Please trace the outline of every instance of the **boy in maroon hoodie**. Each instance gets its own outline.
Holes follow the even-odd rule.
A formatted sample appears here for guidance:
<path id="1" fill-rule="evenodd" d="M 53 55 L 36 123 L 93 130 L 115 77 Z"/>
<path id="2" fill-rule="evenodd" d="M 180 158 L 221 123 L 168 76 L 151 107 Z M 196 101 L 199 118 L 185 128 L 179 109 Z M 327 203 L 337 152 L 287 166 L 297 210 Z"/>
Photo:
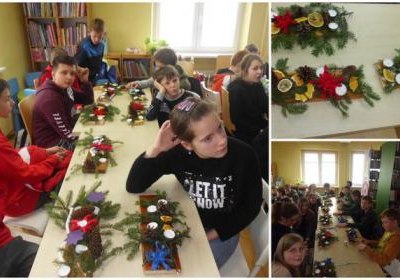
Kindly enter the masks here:
<path id="1" fill-rule="evenodd" d="M 71 87 L 74 81 L 76 69 L 76 63 L 73 57 L 65 56 L 59 56 L 54 59 L 52 73 L 53 79 L 45 82 L 37 91 L 37 96 L 32 115 L 33 133 L 36 145 L 45 148 L 54 146 L 62 142 L 72 143 L 74 139 L 72 132 L 74 126 L 73 115 L 73 110 L 74 104 L 92 104 L 94 99 L 92 85 L 88 82 L 82 84 L 82 89 L 84 93 L 77 94 Z"/>

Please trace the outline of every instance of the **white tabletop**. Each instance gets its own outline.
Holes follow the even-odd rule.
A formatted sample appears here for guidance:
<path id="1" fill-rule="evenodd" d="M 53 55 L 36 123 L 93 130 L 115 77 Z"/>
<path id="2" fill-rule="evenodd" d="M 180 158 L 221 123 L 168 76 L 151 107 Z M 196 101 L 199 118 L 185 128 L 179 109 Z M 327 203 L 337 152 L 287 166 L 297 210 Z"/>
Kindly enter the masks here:
<path id="1" fill-rule="evenodd" d="M 343 6 L 346 10 L 355 12 L 348 20 L 350 30 L 356 34 L 357 42 L 349 41 L 348 45 L 343 50 L 337 50 L 336 54 L 332 56 L 321 55 L 317 57 L 312 56 L 310 47 L 303 50 L 296 46 L 291 50 L 280 50 L 272 53 L 272 61 L 271 66 L 275 66 L 277 59 L 289 57 L 288 63 L 289 69 L 293 70 L 298 67 L 306 65 L 312 67 L 316 67 L 326 64 L 335 64 L 339 66 L 355 65 L 357 66 L 364 65 L 365 79 L 375 92 L 381 96 L 381 101 L 376 101 L 374 107 L 370 107 L 363 99 L 355 100 L 349 107 L 349 118 L 344 118 L 338 109 L 334 108 L 329 102 L 310 102 L 308 110 L 304 114 L 283 116 L 281 112 L 281 107 L 273 104 L 271 109 L 272 131 L 272 137 L 276 139 L 289 138 L 306 138 L 353 132 L 388 127 L 400 126 L 400 116 L 398 108 L 400 103 L 400 90 L 393 91 L 392 94 L 385 94 L 373 64 L 384 58 L 393 58 L 396 54 L 394 49 L 399 47 L 400 29 L 396 27 L 399 23 L 400 5 L 393 4 L 345 3 L 336 3 L 335 6 Z M 291 5 L 289 4 L 273 3 L 273 7 Z"/>
<path id="2" fill-rule="evenodd" d="M 154 138 L 158 130 L 157 121 L 147 122 L 142 126 L 131 127 L 126 124 L 116 125 L 121 122 L 116 119 L 107 126 L 85 126 L 83 131 L 88 131 L 90 127 L 94 128 L 95 133 L 105 133 L 110 139 L 123 141 L 125 144 L 115 144 L 113 155 L 118 165 L 114 167 L 109 166 L 106 174 L 100 174 L 96 180 L 94 175 L 79 173 L 64 182 L 60 191 L 60 196 L 64 198 L 69 190 L 73 190 L 75 198 L 81 186 L 85 185 L 87 189 L 97 180 L 101 180 L 102 184 L 98 190 L 109 190 L 108 199 L 121 204 L 121 209 L 117 218 L 109 222 L 117 222 L 123 218 L 125 212 L 133 213 L 140 210 L 135 203 L 140 197 L 136 195 L 127 193 L 125 189 L 128 173 L 135 158 L 146 149 Z M 169 199 L 180 202 L 180 205 L 186 216 L 185 220 L 191 229 L 190 234 L 191 238 L 184 240 L 182 247 L 178 247 L 178 253 L 180 258 L 182 270 L 180 276 L 185 277 L 219 277 L 219 273 L 206 237 L 199 215 L 193 202 L 188 196 L 174 176 L 162 176 L 147 192 L 158 190 L 165 190 Z M 57 267 L 53 262 L 57 256 L 57 249 L 66 237 L 66 232 L 57 226 L 50 220 L 43 237 L 38 253 L 29 277 L 57 277 Z M 105 262 L 102 268 L 95 272 L 94 277 L 143 277 L 141 253 L 138 253 L 133 260 L 128 261 L 125 254 L 121 254 Z M 78 147 L 75 151 L 67 174 L 67 178 L 73 165 L 82 163 L 87 153 L 78 153 L 83 147 Z M 123 233 L 115 231 L 112 237 L 113 246 L 121 246 L 127 241 Z M 124 98 L 124 96 L 117 96 L 116 98 Z M 126 103 L 121 102 L 124 107 Z M 127 97 L 126 102 L 130 102 Z"/>
<path id="3" fill-rule="evenodd" d="M 318 247 L 318 239 L 316 236 L 314 251 L 314 261 L 321 261 L 331 257 L 336 269 L 337 277 L 386 277 L 378 264 L 372 261 L 369 257 L 358 250 L 355 243 L 348 242 L 346 228 L 339 228 L 335 226 L 338 224 L 337 216 L 332 216 L 332 224 L 325 227 L 320 225 L 318 220 L 317 234 L 322 227 L 326 228 L 336 236 L 339 240 L 333 241 L 328 247 Z M 329 213 L 331 215 L 336 211 L 337 207 L 336 198 L 331 198 L 333 203 Z M 351 223 L 352 218 L 344 215 Z M 320 208 L 318 218 L 322 213 Z M 357 230 L 359 238 L 360 234 Z"/>

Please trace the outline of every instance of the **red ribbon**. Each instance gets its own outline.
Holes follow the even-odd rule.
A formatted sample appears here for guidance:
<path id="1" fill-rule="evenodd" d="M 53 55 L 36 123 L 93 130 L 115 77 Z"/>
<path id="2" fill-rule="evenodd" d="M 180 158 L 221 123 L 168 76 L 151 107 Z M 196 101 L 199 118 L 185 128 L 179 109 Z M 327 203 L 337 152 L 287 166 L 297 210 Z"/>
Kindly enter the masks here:
<path id="1" fill-rule="evenodd" d="M 91 230 L 98 224 L 98 220 L 96 218 L 92 218 L 93 216 L 93 214 L 88 214 L 82 220 L 72 219 L 70 223 L 70 231 L 82 230 L 85 233 Z M 84 226 L 77 224 L 83 221 L 86 221 L 86 226 L 85 224 Z"/>
<path id="2" fill-rule="evenodd" d="M 311 83 L 316 84 L 316 85 L 321 91 L 321 97 L 325 99 L 332 98 L 338 98 L 335 91 L 336 87 L 337 87 L 342 83 L 343 79 L 343 77 L 337 77 L 335 78 L 329 71 L 328 67 L 324 65 L 324 71 L 317 80 L 312 80 Z"/>
<path id="3" fill-rule="evenodd" d="M 274 16 L 274 22 L 275 26 L 280 28 L 282 29 L 284 33 L 289 33 L 289 27 L 294 23 L 291 12 L 290 11 L 286 11 L 286 13 L 282 16 L 278 15 Z"/>
<path id="4" fill-rule="evenodd" d="M 97 116 L 102 116 L 106 115 L 106 109 L 102 107 L 96 107 L 94 110 L 94 114 Z"/>
<path id="5" fill-rule="evenodd" d="M 131 108 L 135 110 L 140 110 L 138 111 L 143 110 L 144 110 L 144 107 L 141 103 L 137 102 L 132 102 L 131 104 Z"/>
<path id="6" fill-rule="evenodd" d="M 110 144 L 101 144 L 95 143 L 91 145 L 91 147 L 95 147 L 97 150 L 102 151 L 112 151 L 113 149 L 112 145 Z"/>

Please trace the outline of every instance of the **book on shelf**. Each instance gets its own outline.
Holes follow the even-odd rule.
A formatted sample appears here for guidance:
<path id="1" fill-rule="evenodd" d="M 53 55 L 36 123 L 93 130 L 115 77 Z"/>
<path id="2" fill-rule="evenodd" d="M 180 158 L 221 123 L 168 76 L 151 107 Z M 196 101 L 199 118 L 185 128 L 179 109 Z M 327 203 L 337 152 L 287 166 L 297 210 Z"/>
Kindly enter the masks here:
<path id="1" fill-rule="evenodd" d="M 57 45 L 56 27 L 54 22 L 48 24 L 35 22 L 36 21 L 29 21 L 28 26 L 28 35 L 31 47 L 56 47 Z"/>
<path id="2" fill-rule="evenodd" d="M 60 17 L 83 17 L 87 15 L 86 7 L 86 3 L 76 3 L 66 2 L 64 3 L 58 3 L 58 13 Z"/>
<path id="3" fill-rule="evenodd" d="M 149 72 L 146 67 L 148 67 L 142 61 L 128 60 L 129 61 L 124 61 L 123 65 L 124 75 L 127 78 L 142 78 L 149 77 Z"/>
<path id="4" fill-rule="evenodd" d="M 55 12 L 57 3 L 25 3 L 25 5 L 23 5 L 24 9 L 24 13 L 26 17 L 54 17 L 55 15 L 54 10 Z"/>

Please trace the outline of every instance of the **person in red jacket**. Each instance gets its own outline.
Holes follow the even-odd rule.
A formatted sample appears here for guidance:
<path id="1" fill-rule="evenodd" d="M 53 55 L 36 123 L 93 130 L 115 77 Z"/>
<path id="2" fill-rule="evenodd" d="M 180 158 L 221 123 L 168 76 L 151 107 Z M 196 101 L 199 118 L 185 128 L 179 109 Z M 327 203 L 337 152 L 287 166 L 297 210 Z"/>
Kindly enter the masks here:
<path id="1" fill-rule="evenodd" d="M 62 148 L 57 146 L 45 149 L 34 146 L 25 147 L 18 151 L 14 149 L 0 129 L 0 213 L 9 216 L 17 217 L 29 213 L 40 206 L 47 201 L 48 195 L 55 187 L 61 183 L 67 169 L 72 153 Z M 0 78 L 0 117 L 5 118 L 10 116 L 14 103 L 11 98 L 8 83 L 4 80 Z"/>

